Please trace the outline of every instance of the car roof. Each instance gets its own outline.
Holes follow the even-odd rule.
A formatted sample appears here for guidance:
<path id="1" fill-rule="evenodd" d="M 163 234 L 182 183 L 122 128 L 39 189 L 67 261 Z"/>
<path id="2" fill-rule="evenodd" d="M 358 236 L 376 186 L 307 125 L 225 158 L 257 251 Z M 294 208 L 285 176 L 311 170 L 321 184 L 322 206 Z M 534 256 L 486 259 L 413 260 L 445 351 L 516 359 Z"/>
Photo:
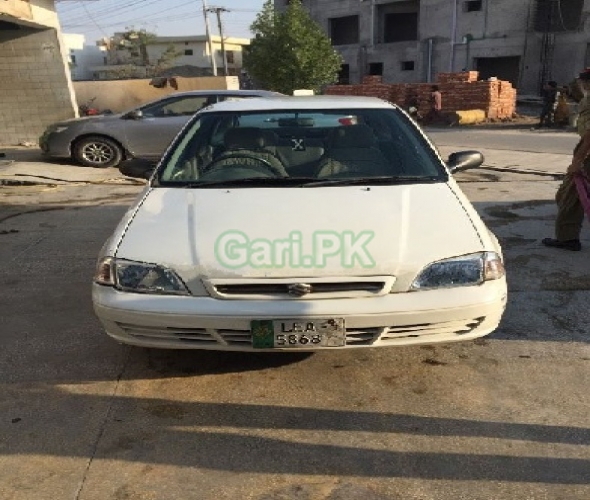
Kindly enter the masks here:
<path id="1" fill-rule="evenodd" d="M 234 111 L 251 111 L 296 110 L 307 109 L 311 110 L 318 109 L 355 109 L 378 108 L 392 109 L 394 105 L 384 100 L 372 97 L 342 96 L 276 96 L 268 98 L 253 98 L 246 101 L 225 101 L 214 104 L 202 111 L 205 112 Z"/>
<path id="2" fill-rule="evenodd" d="M 265 90 L 232 90 L 210 89 L 208 90 L 198 90 L 178 92 L 164 96 L 163 98 L 183 96 L 202 96 L 215 95 L 244 96 L 261 96 L 259 97 L 283 96 L 283 94 Z"/>

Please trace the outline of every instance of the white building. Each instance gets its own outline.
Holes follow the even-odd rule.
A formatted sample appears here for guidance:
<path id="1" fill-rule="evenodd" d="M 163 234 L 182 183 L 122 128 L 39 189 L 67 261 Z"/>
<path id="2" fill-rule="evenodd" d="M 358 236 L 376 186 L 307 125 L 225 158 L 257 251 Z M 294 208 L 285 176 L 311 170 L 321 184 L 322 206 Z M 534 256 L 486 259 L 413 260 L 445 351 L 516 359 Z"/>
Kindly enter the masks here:
<path id="1" fill-rule="evenodd" d="M 162 68 L 160 63 L 164 54 L 173 47 L 176 56 L 165 66 L 182 69 L 183 73 L 178 76 L 207 76 L 216 74 L 222 77 L 227 66 L 227 76 L 236 76 L 240 74 L 243 64 L 243 49 L 250 44 L 250 40 L 245 38 L 224 37 L 223 44 L 220 36 L 211 36 L 211 43 L 214 55 L 215 69 L 213 67 L 210 48 L 206 36 L 164 36 L 150 39 L 144 48 L 137 42 L 133 44 L 124 41 L 123 33 L 116 33 L 111 39 L 101 41 L 108 50 L 108 63 L 93 67 L 92 72 L 102 79 L 106 79 L 120 75 L 138 78 L 155 76 Z M 225 51 L 225 66 L 223 57 Z"/>
<path id="2" fill-rule="evenodd" d="M 181 55 L 174 62 L 174 66 L 183 66 L 187 65 L 202 68 L 211 69 L 211 59 L 206 36 L 192 36 L 188 37 L 159 37 L 148 46 L 148 54 L 151 60 L 155 60 L 159 59 L 169 46 L 173 46 Z M 242 63 L 243 47 L 250 45 L 250 40 L 242 38 L 224 37 L 224 45 L 227 63 L 228 75 L 234 76 L 238 75 L 242 67 Z M 212 36 L 212 43 L 218 74 L 223 76 L 223 54 L 220 36 Z"/>
<path id="3" fill-rule="evenodd" d="M 69 61 L 72 80 L 91 80 L 95 79 L 95 75 L 92 69 L 94 67 L 107 64 L 107 52 L 105 47 L 89 45 L 85 44 L 85 36 L 80 34 L 63 34 L 64 42 L 69 55 Z"/>

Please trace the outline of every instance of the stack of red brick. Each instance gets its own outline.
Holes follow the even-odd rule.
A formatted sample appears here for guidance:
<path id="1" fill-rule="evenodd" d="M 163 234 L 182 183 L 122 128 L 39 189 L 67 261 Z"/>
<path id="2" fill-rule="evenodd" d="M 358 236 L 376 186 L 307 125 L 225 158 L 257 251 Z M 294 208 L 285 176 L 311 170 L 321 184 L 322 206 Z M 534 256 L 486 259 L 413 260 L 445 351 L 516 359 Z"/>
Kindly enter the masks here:
<path id="1" fill-rule="evenodd" d="M 444 112 L 451 112 L 478 109 L 484 110 L 488 119 L 508 119 L 514 116 L 516 109 L 516 91 L 509 82 L 496 80 L 488 81 L 478 81 L 479 72 L 472 71 L 459 73 L 438 73 L 437 83 L 443 96 L 442 103 Z M 429 109 L 429 100 L 432 84 L 427 83 L 409 84 L 383 84 L 381 76 L 366 76 L 361 85 L 335 85 L 327 87 L 326 94 L 333 95 L 348 95 L 377 97 L 402 106 L 406 105 L 413 94 L 417 96 L 420 106 L 420 111 L 425 114 Z"/>

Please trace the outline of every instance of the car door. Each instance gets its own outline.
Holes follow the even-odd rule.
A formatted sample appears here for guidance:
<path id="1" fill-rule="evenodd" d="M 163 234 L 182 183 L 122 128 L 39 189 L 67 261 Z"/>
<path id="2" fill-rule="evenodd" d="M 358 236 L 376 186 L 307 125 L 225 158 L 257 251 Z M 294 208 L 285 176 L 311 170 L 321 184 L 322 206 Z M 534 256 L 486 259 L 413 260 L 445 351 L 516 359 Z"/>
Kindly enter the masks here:
<path id="1" fill-rule="evenodd" d="M 193 115 L 204 107 L 217 100 L 215 95 L 201 95 L 195 96 L 185 95 L 183 96 L 169 97 L 157 102 L 138 108 L 142 115 L 133 117 L 132 114 L 125 122 L 125 133 L 127 146 L 133 155 L 141 157 L 160 157 L 164 152 L 172 140 Z"/>

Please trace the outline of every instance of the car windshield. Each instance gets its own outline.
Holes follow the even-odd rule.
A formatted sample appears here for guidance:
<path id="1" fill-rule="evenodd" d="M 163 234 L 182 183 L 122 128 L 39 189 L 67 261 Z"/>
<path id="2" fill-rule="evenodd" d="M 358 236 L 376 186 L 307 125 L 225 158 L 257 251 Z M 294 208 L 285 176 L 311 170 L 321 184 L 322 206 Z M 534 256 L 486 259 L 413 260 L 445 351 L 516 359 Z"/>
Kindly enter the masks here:
<path id="1" fill-rule="evenodd" d="M 370 108 L 366 109 L 290 110 L 273 110 L 242 112 L 209 112 L 203 114 L 185 128 L 164 159 L 156 175 L 157 183 L 163 186 L 192 187 L 230 186 L 249 187 L 261 185 L 278 187 L 299 185 L 322 186 L 367 183 L 401 183 L 439 182 L 447 180 L 447 174 L 436 154 L 412 122 L 395 108 Z"/>

